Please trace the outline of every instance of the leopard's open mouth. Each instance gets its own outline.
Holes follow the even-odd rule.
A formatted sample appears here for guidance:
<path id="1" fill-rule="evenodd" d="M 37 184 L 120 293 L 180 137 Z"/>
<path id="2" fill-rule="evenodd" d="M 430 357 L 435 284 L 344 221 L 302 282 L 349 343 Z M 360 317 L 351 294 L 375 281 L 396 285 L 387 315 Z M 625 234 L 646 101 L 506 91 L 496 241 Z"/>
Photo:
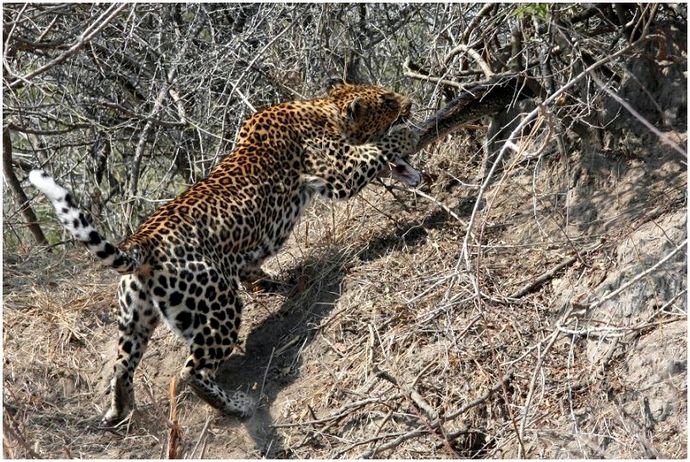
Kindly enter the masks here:
<path id="1" fill-rule="evenodd" d="M 422 174 L 407 163 L 406 161 L 399 157 L 398 157 L 387 163 L 389 164 L 379 172 L 378 177 L 383 178 L 393 178 L 410 187 L 415 187 L 422 182 Z"/>
<path id="2" fill-rule="evenodd" d="M 391 125 L 391 127 L 406 123 L 409 119 L 409 114 L 400 114 L 397 119 L 395 119 Z"/>

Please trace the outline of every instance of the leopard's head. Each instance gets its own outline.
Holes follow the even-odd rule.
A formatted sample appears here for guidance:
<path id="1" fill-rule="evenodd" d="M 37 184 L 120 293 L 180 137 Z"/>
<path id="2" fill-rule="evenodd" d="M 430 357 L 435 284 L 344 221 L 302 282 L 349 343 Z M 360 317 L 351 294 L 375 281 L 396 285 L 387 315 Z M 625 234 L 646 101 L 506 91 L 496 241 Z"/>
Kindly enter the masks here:
<path id="1" fill-rule="evenodd" d="M 338 108 L 344 121 L 345 133 L 350 143 L 361 144 L 375 140 L 396 124 L 400 123 L 410 116 L 412 103 L 409 98 L 380 86 L 372 85 L 359 85 L 347 84 L 340 80 L 330 80 L 327 86 L 328 96 Z"/>

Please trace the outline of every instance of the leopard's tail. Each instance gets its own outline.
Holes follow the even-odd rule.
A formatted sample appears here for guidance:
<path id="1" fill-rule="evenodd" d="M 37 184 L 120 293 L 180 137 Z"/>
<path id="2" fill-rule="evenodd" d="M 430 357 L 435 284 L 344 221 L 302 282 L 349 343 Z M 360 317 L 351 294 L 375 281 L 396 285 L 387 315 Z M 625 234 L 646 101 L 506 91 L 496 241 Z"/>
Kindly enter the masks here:
<path id="1" fill-rule="evenodd" d="M 106 265 L 122 274 L 130 274 L 137 270 L 139 265 L 137 259 L 104 239 L 87 219 L 83 212 L 76 207 L 69 191 L 57 184 L 51 176 L 42 170 L 32 170 L 29 175 L 29 181 L 50 199 L 61 222 L 74 238 L 85 244 L 90 251 Z"/>

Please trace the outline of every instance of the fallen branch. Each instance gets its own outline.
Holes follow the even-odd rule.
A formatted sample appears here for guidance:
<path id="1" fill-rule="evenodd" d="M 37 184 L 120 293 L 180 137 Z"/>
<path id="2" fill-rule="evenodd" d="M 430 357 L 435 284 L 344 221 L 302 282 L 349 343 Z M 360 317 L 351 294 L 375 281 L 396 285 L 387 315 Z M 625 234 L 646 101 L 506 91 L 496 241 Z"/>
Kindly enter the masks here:
<path id="1" fill-rule="evenodd" d="M 460 53 L 465 53 L 473 59 L 480 68 L 487 78 L 491 78 L 494 74 L 489 65 L 481 56 L 477 51 L 470 47 L 464 44 L 460 44 L 450 51 L 445 60 L 446 65 L 452 57 Z"/>
<path id="2" fill-rule="evenodd" d="M 211 416 L 207 417 L 207 418 L 194 447 L 189 455 L 189 459 L 203 459 L 206 448 L 207 442 L 208 429 L 211 421 Z M 201 451 L 197 454 L 197 451 L 201 445 Z"/>
<path id="3" fill-rule="evenodd" d="M 461 86 L 463 91 L 435 114 L 423 122 L 419 127 L 420 140 L 416 148 L 417 152 L 433 141 L 442 137 L 466 124 L 485 116 L 496 114 L 510 106 L 513 101 L 530 96 L 527 92 L 523 92 L 523 80 L 514 74 L 500 74 L 481 82 Z"/>
<path id="4" fill-rule="evenodd" d="M 281 428 L 320 424 L 339 419 L 353 412 L 363 406 L 372 403 L 381 403 L 398 399 L 403 396 L 402 392 L 389 397 L 381 396 L 383 397 L 373 397 L 364 399 L 346 404 L 338 411 L 327 417 L 319 419 L 301 422 L 296 422 L 270 425 L 273 428 Z"/>
<path id="5" fill-rule="evenodd" d="M 684 158 L 687 159 L 687 154 L 683 148 L 676 143 L 667 135 L 658 129 L 637 111 L 626 101 L 613 91 L 597 77 L 596 72 L 591 72 L 590 76 L 595 83 L 605 92 L 632 115 L 649 130 L 660 139 L 661 143 L 670 147 L 678 153 Z"/>
<path id="6" fill-rule="evenodd" d="M 414 65 L 411 62 L 409 56 L 405 61 L 403 65 L 403 74 L 408 77 L 416 79 L 445 85 L 454 87 L 462 90 L 465 86 L 460 83 L 455 81 L 432 76 L 428 74 L 417 71 L 414 69 Z"/>
<path id="7" fill-rule="evenodd" d="M 435 204 L 447 213 L 461 224 L 466 225 L 466 222 L 464 221 L 454 212 L 447 206 L 434 197 L 427 194 L 417 188 L 403 188 L 399 186 L 395 185 L 386 185 L 391 189 L 403 191 L 411 191 L 425 199 L 426 199 Z"/>
<path id="8" fill-rule="evenodd" d="M 510 299 L 517 299 L 538 288 L 544 283 L 552 278 L 560 270 L 572 264 L 577 260 L 577 256 L 572 256 L 539 276 L 508 297 Z"/>
<path id="9" fill-rule="evenodd" d="M 545 109 L 554 103 L 573 86 L 586 78 L 593 71 L 636 47 L 646 39 L 646 29 L 639 39 L 634 42 L 612 54 L 605 56 L 585 69 L 577 75 L 572 78 L 522 118 L 521 122 L 511 131 L 495 158 L 492 167 L 486 175 L 478 192 L 463 241 L 461 255 L 456 265 L 456 269 L 459 273 L 460 263 L 464 260 L 466 272 L 471 273 L 472 267 L 469 249 L 469 242 L 473 234 L 473 229 L 482 203 L 482 199 L 489 185 L 496 170 L 501 163 L 508 150 L 513 150 L 515 146 L 514 141 L 526 126 L 534 120 L 537 116 L 545 113 Z M 476 290 L 475 296 L 480 297 L 478 276 L 472 280 Z"/>
<path id="10" fill-rule="evenodd" d="M 5 411 L 3 415 L 3 446 L 6 457 L 13 458 L 18 455 L 13 451 L 17 443 L 22 446 L 27 453 L 29 457 L 36 459 L 43 458 L 39 454 L 32 449 L 31 446 L 23 435 L 19 428 L 19 426 L 11 413 L 7 409 L 7 405 L 3 402 Z"/>

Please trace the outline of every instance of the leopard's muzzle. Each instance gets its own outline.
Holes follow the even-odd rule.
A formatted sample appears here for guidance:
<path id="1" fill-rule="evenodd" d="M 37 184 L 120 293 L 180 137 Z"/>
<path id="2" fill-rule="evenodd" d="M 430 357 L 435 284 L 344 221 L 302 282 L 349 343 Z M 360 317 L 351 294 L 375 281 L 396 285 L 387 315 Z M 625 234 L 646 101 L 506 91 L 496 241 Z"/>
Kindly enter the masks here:
<path id="1" fill-rule="evenodd" d="M 403 159 L 398 157 L 387 163 L 389 164 L 379 172 L 378 177 L 383 178 L 394 178 L 409 187 L 417 187 L 422 181 L 422 173 L 415 169 Z"/>

